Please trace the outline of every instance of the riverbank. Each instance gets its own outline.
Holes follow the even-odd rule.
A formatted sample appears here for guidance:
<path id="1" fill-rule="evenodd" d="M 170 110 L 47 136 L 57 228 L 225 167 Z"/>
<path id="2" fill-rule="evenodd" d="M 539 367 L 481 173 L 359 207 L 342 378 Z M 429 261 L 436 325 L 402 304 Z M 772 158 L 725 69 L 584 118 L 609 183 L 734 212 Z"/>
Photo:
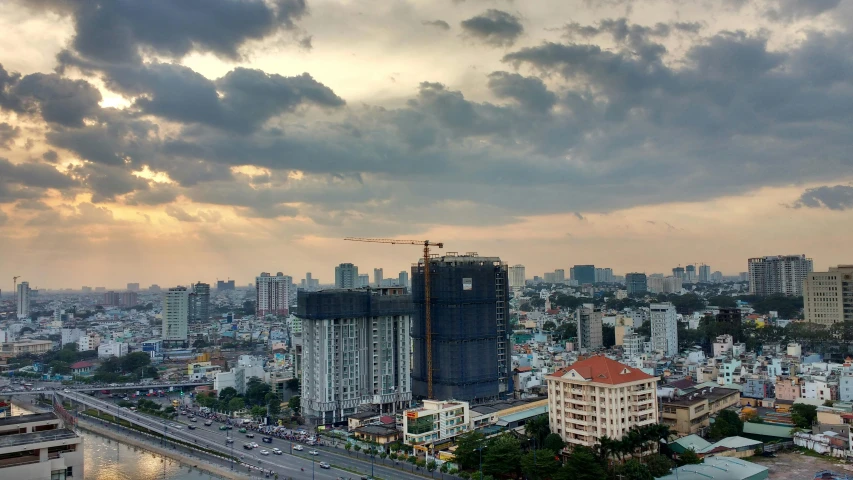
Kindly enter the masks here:
<path id="1" fill-rule="evenodd" d="M 244 473 L 239 473 L 176 450 L 159 446 L 152 442 L 137 438 L 133 433 L 113 428 L 108 428 L 82 416 L 78 419 L 78 427 L 82 429 L 125 444 L 148 451 L 155 454 L 178 462 L 183 466 L 191 467 L 222 479 L 233 480 L 245 480 L 252 477 Z"/>

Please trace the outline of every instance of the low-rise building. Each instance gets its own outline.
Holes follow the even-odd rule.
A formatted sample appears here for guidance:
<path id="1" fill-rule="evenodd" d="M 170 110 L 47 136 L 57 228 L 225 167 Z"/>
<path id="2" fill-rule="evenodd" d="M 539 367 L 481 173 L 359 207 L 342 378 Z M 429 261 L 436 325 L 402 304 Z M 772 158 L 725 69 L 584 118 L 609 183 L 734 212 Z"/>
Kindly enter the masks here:
<path id="1" fill-rule="evenodd" d="M 95 365 L 93 362 L 85 361 L 79 361 L 70 365 L 71 370 L 74 375 L 86 375 L 90 373 L 94 370 Z"/>
<path id="2" fill-rule="evenodd" d="M 682 435 L 699 434 L 706 428 L 710 426 L 710 418 L 722 410 L 738 403 L 740 398 L 739 390 L 717 387 L 708 387 L 684 395 L 661 399 L 661 423 L 668 425 L 673 430 Z"/>
<path id="3" fill-rule="evenodd" d="M 457 401 L 424 400 L 423 407 L 406 410 L 404 414 L 404 442 L 410 445 L 427 447 L 433 449 L 451 441 L 455 437 L 467 431 L 470 420 L 469 402 Z"/>
<path id="4" fill-rule="evenodd" d="M 110 342 L 101 344 L 97 347 L 98 351 L 98 358 L 121 357 L 127 355 L 128 351 L 128 344 L 121 342 Z"/>
<path id="5" fill-rule="evenodd" d="M 78 351 L 83 352 L 97 349 L 101 342 L 101 337 L 96 333 L 89 333 L 81 336 L 78 340 Z"/>
<path id="6" fill-rule="evenodd" d="M 45 353 L 51 350 L 53 346 L 53 342 L 48 340 L 30 340 L 26 341 L 12 342 L 2 343 L 2 354 L 7 355 L 11 355 L 12 357 L 27 353 L 34 354 L 36 355 Z"/>
<path id="7" fill-rule="evenodd" d="M 83 438 L 66 427 L 54 412 L 9 417 L 0 419 L 0 479 L 44 479 L 59 480 L 84 478 L 84 463 Z"/>

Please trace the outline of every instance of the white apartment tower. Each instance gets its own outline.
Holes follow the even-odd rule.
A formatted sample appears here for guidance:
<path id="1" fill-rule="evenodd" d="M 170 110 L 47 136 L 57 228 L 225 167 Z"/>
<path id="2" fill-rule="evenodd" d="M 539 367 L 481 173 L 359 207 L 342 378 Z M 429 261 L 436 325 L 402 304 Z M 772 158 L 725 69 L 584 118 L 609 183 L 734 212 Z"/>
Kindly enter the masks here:
<path id="1" fill-rule="evenodd" d="M 783 256 L 767 256 L 748 259 L 748 272 L 750 293 L 763 296 L 774 295 L 799 296 L 803 294 L 803 284 L 807 277 L 813 270 L 813 260 L 803 255 L 787 255 Z"/>
<path id="2" fill-rule="evenodd" d="M 412 351 L 410 333 L 411 318 L 414 312 L 412 298 L 403 287 L 387 287 L 378 289 L 350 290 L 338 289 L 299 293 L 296 316 L 301 320 L 302 336 L 302 406 L 304 416 L 313 424 L 327 424 L 343 421 L 366 404 L 379 412 L 391 413 L 408 405 L 412 397 L 410 372 Z"/>
<path id="3" fill-rule="evenodd" d="M 828 272 L 813 272 L 808 274 L 803 286 L 805 320 L 808 322 L 821 324 L 828 327 L 836 323 L 846 321 L 853 321 L 853 265 L 840 265 L 836 267 L 831 267 Z"/>
<path id="4" fill-rule="evenodd" d="M 678 351 L 677 322 L 677 314 L 674 305 L 670 303 L 654 303 L 650 305 L 651 329 L 651 341 L 653 350 L 663 352 L 665 356 L 671 357 L 677 355 Z"/>
<path id="5" fill-rule="evenodd" d="M 188 288 L 182 287 L 174 287 L 165 292 L 163 299 L 162 318 L 162 333 L 163 343 L 167 344 L 186 346 L 188 338 L 189 296 Z"/>
<path id="6" fill-rule="evenodd" d="M 546 377 L 548 389 L 548 410 L 550 430 L 560 436 L 569 448 L 580 445 L 592 447 L 605 435 L 611 438 L 620 438 L 633 428 L 659 423 L 656 387 L 658 379 L 639 370 L 601 356 L 594 356 L 563 368 Z"/>
<path id="7" fill-rule="evenodd" d="M 603 345 L 602 320 L 603 319 L 601 309 L 591 304 L 584 304 L 576 310 L 575 315 L 578 335 L 579 349 L 589 351 L 600 349 Z"/>
<path id="8" fill-rule="evenodd" d="M 374 268 L 374 285 L 377 287 L 381 287 L 383 282 L 384 276 L 383 268 Z"/>
<path id="9" fill-rule="evenodd" d="M 296 298 L 296 289 L 291 276 L 287 276 L 280 272 L 273 276 L 266 272 L 262 272 L 256 279 L 256 317 L 261 318 L 267 315 L 279 315 L 284 316 L 288 315 L 290 306 Z"/>
<path id="10" fill-rule="evenodd" d="M 28 282 L 24 281 L 17 285 L 16 299 L 17 311 L 17 318 L 22 320 L 24 319 L 28 319 L 30 315 L 30 290 Z"/>
<path id="11" fill-rule="evenodd" d="M 508 267 L 509 284 L 511 289 L 522 289 L 525 285 L 525 266 L 518 264 L 513 266 Z"/>

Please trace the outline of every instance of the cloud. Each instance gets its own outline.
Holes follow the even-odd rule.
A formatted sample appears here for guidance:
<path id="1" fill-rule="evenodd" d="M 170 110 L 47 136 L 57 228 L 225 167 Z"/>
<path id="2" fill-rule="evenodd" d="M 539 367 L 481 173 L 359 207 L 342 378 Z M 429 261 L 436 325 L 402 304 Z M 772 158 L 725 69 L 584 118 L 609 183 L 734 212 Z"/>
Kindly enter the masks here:
<path id="1" fill-rule="evenodd" d="M 95 117 L 100 110 L 99 103 L 102 98 L 100 92 L 86 80 L 71 80 L 56 74 L 46 74 L 36 73 L 21 77 L 17 74 L 8 75 L 0 65 L 0 106 L 17 113 L 40 114 L 46 122 L 73 127 L 82 127 L 84 119 Z"/>
<path id="2" fill-rule="evenodd" d="M 221 216 L 218 212 L 202 210 L 200 210 L 194 215 L 187 212 L 181 207 L 174 205 L 169 205 L 164 210 L 167 215 L 181 222 L 187 222 L 191 223 L 204 222 L 214 223 L 220 220 Z"/>
<path id="3" fill-rule="evenodd" d="M 136 176 L 126 169 L 109 165 L 87 164 L 75 168 L 75 172 L 82 180 L 85 186 L 89 188 L 92 193 L 92 203 L 100 203 L 114 200 L 118 196 L 141 190 L 147 190 L 149 186 L 147 181 Z"/>
<path id="4" fill-rule="evenodd" d="M 524 30 L 519 18 L 513 15 L 503 11 L 495 9 L 489 9 L 485 13 L 468 19 L 461 22 L 461 26 L 466 33 L 483 41 L 488 44 L 495 46 L 511 46 L 523 32 Z"/>
<path id="5" fill-rule="evenodd" d="M 430 26 L 435 27 L 439 29 L 447 31 L 451 28 L 449 24 L 445 21 L 441 20 L 434 20 L 430 21 L 423 21 L 422 24 L 426 26 Z"/>
<path id="6" fill-rule="evenodd" d="M 52 209 L 47 204 L 40 200 L 32 199 L 24 199 L 17 202 L 15 206 L 15 210 L 32 210 L 43 211 Z"/>
<path id="7" fill-rule="evenodd" d="M 577 212 L 573 212 L 573 214 L 577 219 L 582 221 L 586 219 L 585 218 L 581 213 Z"/>
<path id="8" fill-rule="evenodd" d="M 62 173 L 52 166 L 47 164 L 30 162 L 15 164 L 4 158 L 0 158 L 0 179 L 10 182 L 18 183 L 27 187 L 31 187 L 49 189 L 58 189 L 60 190 L 79 185 L 77 181 L 68 175 Z"/>
<path id="9" fill-rule="evenodd" d="M 172 185 L 155 184 L 150 188 L 136 191 L 126 197 L 125 202 L 128 205 L 150 205 L 152 206 L 168 204 L 176 200 L 179 194 L 180 190 Z"/>
<path id="10" fill-rule="evenodd" d="M 849 209 L 853 209 L 853 186 L 843 185 L 837 185 L 833 186 L 822 186 L 805 190 L 793 205 L 794 208 L 825 208 L 830 210 L 841 211 Z"/>
<path id="11" fill-rule="evenodd" d="M 8 219 L 8 215 L 5 212 L 1 211 L 0 212 L 0 226 L 1 226 L 7 223 Z"/>
<path id="12" fill-rule="evenodd" d="M 543 81 L 537 77 L 525 77 L 515 73 L 501 72 L 495 72 L 489 75 L 489 87 L 498 98 L 512 98 L 528 110 L 539 112 L 547 112 L 557 103 L 557 95 L 548 90 Z"/>
<path id="13" fill-rule="evenodd" d="M 42 156 L 43 159 L 48 162 L 53 164 L 57 163 L 58 159 L 58 155 L 56 151 L 52 150 L 47 150 Z"/>
<path id="14" fill-rule="evenodd" d="M 780 22 L 791 22 L 820 15 L 839 6 L 842 0 L 772 0 L 766 14 L 770 20 Z"/>
<path id="15" fill-rule="evenodd" d="M 20 128 L 12 125 L 8 123 L 0 123 L 0 149 L 10 149 L 14 143 L 14 139 L 18 137 L 20 133 Z"/>

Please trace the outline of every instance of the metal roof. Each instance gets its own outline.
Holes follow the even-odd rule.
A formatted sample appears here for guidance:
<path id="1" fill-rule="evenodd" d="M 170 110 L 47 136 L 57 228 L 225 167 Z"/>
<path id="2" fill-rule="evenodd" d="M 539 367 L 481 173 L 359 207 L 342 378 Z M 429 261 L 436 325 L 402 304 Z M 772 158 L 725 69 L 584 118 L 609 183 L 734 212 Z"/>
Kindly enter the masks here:
<path id="1" fill-rule="evenodd" d="M 729 457 L 719 457 L 713 456 L 704 458 L 704 463 L 679 467 L 672 473 L 657 480 L 763 480 L 769 478 L 769 471 L 767 467 L 740 459 Z"/>
<path id="2" fill-rule="evenodd" d="M 733 436 L 722 439 L 715 443 L 711 444 L 700 450 L 696 453 L 707 453 L 718 448 L 722 447 L 726 449 L 734 449 L 746 447 L 755 447 L 762 444 L 762 442 L 739 436 Z"/>

